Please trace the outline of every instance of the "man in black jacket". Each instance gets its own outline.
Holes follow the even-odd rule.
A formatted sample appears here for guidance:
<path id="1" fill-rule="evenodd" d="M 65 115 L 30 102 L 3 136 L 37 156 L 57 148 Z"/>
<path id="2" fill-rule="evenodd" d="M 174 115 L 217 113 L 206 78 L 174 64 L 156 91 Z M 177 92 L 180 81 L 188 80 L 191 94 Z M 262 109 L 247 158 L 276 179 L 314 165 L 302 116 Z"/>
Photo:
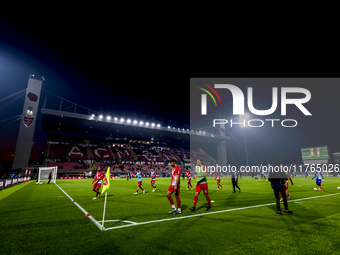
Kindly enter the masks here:
<path id="1" fill-rule="evenodd" d="M 49 175 L 48 179 L 49 177 L 48 185 L 50 183 L 52 176 L 52 172 L 50 172 Z"/>
<path id="2" fill-rule="evenodd" d="M 274 167 L 272 171 L 270 171 L 268 180 L 271 182 L 272 189 L 274 190 L 274 193 L 276 200 L 277 215 L 282 215 L 281 209 L 280 206 L 280 191 L 282 195 L 286 193 L 285 192 L 284 180 L 288 180 L 287 176 L 284 172 L 279 162 L 275 162 Z M 292 214 L 293 212 L 288 209 L 287 197 L 283 195 L 283 201 L 286 215 L 287 214 Z"/>
<path id="3" fill-rule="evenodd" d="M 238 178 L 239 174 L 236 172 L 236 168 L 233 168 L 232 171 L 232 181 L 233 189 L 233 193 L 235 193 L 235 188 L 236 186 L 239 190 L 240 193 L 241 191 L 241 190 L 238 185 Z"/>

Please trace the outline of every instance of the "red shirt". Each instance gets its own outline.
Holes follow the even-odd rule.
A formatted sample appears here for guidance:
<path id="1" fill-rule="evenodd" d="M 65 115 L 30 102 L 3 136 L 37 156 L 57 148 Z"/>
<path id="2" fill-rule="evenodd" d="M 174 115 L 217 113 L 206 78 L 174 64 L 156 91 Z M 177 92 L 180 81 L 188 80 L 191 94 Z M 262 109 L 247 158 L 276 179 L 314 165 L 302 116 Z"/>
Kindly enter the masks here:
<path id="1" fill-rule="evenodd" d="M 191 176 L 191 172 L 187 170 L 186 173 L 187 178 L 190 178 Z"/>
<path id="2" fill-rule="evenodd" d="M 220 180 L 220 175 L 217 171 L 216 174 L 215 180 Z"/>
<path id="3" fill-rule="evenodd" d="M 177 166 L 173 168 L 172 171 L 172 176 L 171 185 L 175 186 L 177 181 L 177 179 L 181 178 L 180 177 L 181 171 L 179 167 L 180 166 Z"/>
<path id="4" fill-rule="evenodd" d="M 104 177 L 104 176 L 103 172 L 99 171 L 101 172 L 97 172 L 95 177 L 94 181 L 98 181 L 98 183 L 101 183 L 101 181 Z"/>

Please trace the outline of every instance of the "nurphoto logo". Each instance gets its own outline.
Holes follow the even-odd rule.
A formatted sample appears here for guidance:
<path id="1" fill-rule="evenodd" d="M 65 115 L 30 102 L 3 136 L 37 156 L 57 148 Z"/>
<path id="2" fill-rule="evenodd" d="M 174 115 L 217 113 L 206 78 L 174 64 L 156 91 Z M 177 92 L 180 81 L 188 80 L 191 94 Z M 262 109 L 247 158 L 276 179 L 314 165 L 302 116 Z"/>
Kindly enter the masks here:
<path id="1" fill-rule="evenodd" d="M 216 106 L 218 105 L 215 97 L 217 98 L 221 106 L 223 105 L 220 95 L 226 92 L 231 93 L 233 101 L 233 116 L 238 115 L 240 116 L 245 115 L 245 97 L 243 91 L 237 86 L 230 84 L 214 84 L 214 87 L 207 84 L 202 83 L 205 87 L 199 87 L 199 89 L 206 93 L 201 94 L 201 115 L 207 115 L 208 111 L 207 102 L 207 96 L 208 94 Z M 313 116 L 304 105 L 306 103 L 311 99 L 311 94 L 309 90 L 299 87 L 282 87 L 280 91 L 280 96 L 281 116 L 287 116 L 287 105 L 294 105 L 306 116 Z M 230 123 L 230 127 L 237 125 L 253 127 L 261 127 L 268 123 L 273 128 L 278 121 L 283 127 L 296 127 L 298 123 L 296 119 L 272 119 L 268 118 L 264 119 L 252 119 L 248 120 L 244 119 L 237 122 L 232 119 L 228 120 L 226 119 L 213 119 L 213 126 Z M 247 104 L 249 112 L 258 116 L 268 116 L 274 113 L 277 109 L 279 101 L 278 91 L 278 87 L 272 87 L 272 106 L 268 109 L 257 109 L 254 107 L 253 88 L 248 86 L 247 91 Z M 302 94 L 303 98 L 289 98 L 289 93 Z M 216 89 L 220 91 L 218 93 Z"/>

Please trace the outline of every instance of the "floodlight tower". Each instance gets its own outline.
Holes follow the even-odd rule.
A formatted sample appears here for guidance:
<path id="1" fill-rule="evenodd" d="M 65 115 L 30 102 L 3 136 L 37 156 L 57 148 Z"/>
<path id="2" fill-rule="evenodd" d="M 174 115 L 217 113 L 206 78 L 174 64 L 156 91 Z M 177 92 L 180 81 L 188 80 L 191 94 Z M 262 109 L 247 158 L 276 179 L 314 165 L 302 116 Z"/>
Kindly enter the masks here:
<path id="1" fill-rule="evenodd" d="M 222 166 L 227 166 L 227 155 L 226 140 L 222 140 L 218 142 L 217 147 L 217 154 L 218 164 Z M 225 124 L 220 124 L 222 125 L 217 125 L 219 126 L 217 130 L 215 131 L 217 135 L 222 136 L 227 136 L 225 135 L 226 131 L 225 128 L 226 128 Z M 218 116 L 220 117 L 218 118 L 225 119 L 225 115 Z"/>
<path id="2" fill-rule="evenodd" d="M 247 127 L 249 118 L 251 116 L 247 113 L 243 114 L 245 115 L 240 115 L 240 122 L 242 122 L 243 120 L 244 126 L 242 127 L 241 125 L 241 128 L 245 128 Z M 249 166 L 248 152 L 247 139 L 246 133 L 246 129 L 244 129 L 244 133 L 245 145 L 246 161 L 246 166 Z"/>
<path id="3" fill-rule="evenodd" d="M 26 94 L 20 125 L 15 151 L 12 169 L 24 169 L 28 164 L 31 153 L 37 115 L 42 85 L 45 77 L 42 76 L 31 74 L 28 80 L 28 85 L 26 90 Z"/>

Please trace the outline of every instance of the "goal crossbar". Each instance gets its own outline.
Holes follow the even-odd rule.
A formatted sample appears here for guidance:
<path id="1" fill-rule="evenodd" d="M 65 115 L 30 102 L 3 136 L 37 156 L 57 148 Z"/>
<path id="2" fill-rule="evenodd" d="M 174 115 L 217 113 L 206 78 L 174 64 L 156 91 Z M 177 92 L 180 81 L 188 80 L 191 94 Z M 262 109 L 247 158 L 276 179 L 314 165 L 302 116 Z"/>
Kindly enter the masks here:
<path id="1" fill-rule="evenodd" d="M 58 168 L 57 166 L 53 167 L 39 167 L 38 179 L 38 183 L 44 183 L 48 182 L 51 177 L 51 182 L 56 183 L 57 176 L 57 172 Z"/>

